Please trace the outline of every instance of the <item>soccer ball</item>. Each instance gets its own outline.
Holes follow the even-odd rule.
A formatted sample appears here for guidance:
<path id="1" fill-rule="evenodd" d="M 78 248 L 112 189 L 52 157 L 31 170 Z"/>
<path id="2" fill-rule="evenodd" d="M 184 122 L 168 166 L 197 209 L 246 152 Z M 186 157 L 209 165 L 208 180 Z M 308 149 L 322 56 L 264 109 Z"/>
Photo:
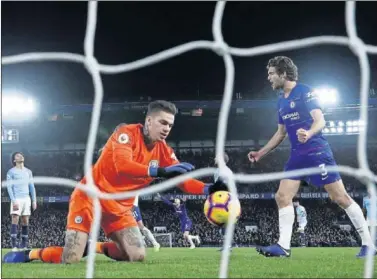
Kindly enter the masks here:
<path id="1" fill-rule="evenodd" d="M 231 192 L 223 191 L 217 191 L 208 197 L 204 205 L 204 213 L 208 221 L 212 224 L 216 226 L 220 226 L 221 227 L 228 223 L 230 215 L 231 210 L 235 210 L 235 214 L 236 218 L 235 221 L 236 223 L 241 214 L 241 206 L 239 201 L 237 197 L 232 196 Z"/>

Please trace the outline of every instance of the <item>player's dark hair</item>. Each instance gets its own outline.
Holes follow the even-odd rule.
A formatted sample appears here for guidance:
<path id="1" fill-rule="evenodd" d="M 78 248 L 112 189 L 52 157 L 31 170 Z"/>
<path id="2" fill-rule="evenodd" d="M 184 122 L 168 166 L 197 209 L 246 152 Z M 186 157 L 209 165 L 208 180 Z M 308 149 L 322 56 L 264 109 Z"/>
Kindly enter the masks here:
<path id="1" fill-rule="evenodd" d="M 286 73 L 286 79 L 290 81 L 297 81 L 298 79 L 298 68 L 290 58 L 285 56 L 276 56 L 268 61 L 267 68 L 267 70 L 270 66 L 275 68 L 278 75 L 282 75 L 282 74 Z"/>
<path id="2" fill-rule="evenodd" d="M 161 112 L 161 111 L 175 115 L 177 114 L 177 110 L 176 106 L 172 103 L 167 101 L 161 100 L 157 100 L 152 102 L 148 105 L 148 108 L 147 115 L 149 115 L 156 112 Z"/>
<path id="3" fill-rule="evenodd" d="M 11 155 L 11 163 L 14 167 L 16 165 L 15 161 L 14 163 L 15 157 L 17 154 L 21 154 L 23 156 L 25 155 L 21 152 L 17 151 L 18 152 L 13 152 Z"/>

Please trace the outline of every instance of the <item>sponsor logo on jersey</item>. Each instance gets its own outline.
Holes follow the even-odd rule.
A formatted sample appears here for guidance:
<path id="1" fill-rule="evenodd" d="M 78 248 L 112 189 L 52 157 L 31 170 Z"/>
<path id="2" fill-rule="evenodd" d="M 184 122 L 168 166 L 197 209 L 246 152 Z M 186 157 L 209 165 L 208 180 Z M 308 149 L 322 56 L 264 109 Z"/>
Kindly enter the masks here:
<path id="1" fill-rule="evenodd" d="M 289 119 L 292 120 L 297 120 L 301 117 L 300 116 L 298 112 L 292 112 L 294 113 L 290 113 L 282 116 L 282 119 L 285 120 Z"/>

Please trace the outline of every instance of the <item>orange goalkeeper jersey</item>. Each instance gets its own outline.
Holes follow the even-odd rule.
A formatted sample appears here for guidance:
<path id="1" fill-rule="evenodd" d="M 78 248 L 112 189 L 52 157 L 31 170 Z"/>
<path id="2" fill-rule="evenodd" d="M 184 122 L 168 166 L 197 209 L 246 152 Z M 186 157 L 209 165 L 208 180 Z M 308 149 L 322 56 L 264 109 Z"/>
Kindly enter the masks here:
<path id="1" fill-rule="evenodd" d="M 148 171 L 150 166 L 166 167 L 179 162 L 174 153 L 173 149 L 164 141 L 160 141 L 155 144 L 152 149 L 148 149 L 145 143 L 142 124 L 131 124 L 119 127 L 110 137 L 105 145 L 99 158 L 93 167 L 93 179 L 98 188 L 103 192 L 110 193 L 116 193 L 135 190 L 142 188 L 150 184 L 154 178 L 150 177 Z M 180 187 L 183 191 L 194 194 L 203 194 L 204 183 L 193 179 L 188 179 Z M 133 205 L 134 197 L 118 202 L 129 207 Z M 85 185 L 86 181 L 84 176 L 81 182 Z"/>

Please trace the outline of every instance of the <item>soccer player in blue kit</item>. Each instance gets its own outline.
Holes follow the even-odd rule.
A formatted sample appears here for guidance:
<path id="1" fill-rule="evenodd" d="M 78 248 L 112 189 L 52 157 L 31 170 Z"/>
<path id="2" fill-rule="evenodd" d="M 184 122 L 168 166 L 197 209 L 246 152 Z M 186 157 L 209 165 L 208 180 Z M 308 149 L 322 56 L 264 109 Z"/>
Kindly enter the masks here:
<path id="1" fill-rule="evenodd" d="M 298 78 L 298 68 L 289 57 L 278 56 L 269 60 L 267 67 L 268 73 L 268 80 L 271 84 L 273 89 L 282 91 L 278 100 L 278 130 L 266 145 L 258 151 L 251 151 L 248 155 L 250 162 L 257 162 L 278 146 L 288 135 L 291 145 L 290 157 L 285 166 L 285 171 L 314 167 L 319 167 L 323 171 L 319 174 L 282 179 L 275 197 L 279 210 L 279 241 L 275 244 L 265 247 L 256 247 L 259 253 L 267 257 L 288 257 L 292 254 L 290 248 L 291 244 L 292 230 L 294 222 L 294 211 L 292 200 L 298 191 L 302 180 L 319 187 L 323 186 L 333 201 L 343 208 L 361 237 L 362 247 L 356 257 L 366 257 L 368 249 L 376 250 L 371 238 L 366 220 L 360 207 L 348 194 L 338 172 L 327 172 L 327 166 L 336 166 L 331 148 L 321 132 L 325 125 L 324 116 L 316 95 L 310 87 L 297 82 Z"/>
<path id="2" fill-rule="evenodd" d="M 192 239 L 196 240 L 196 241 L 198 245 L 200 244 L 200 240 L 198 235 L 194 236 L 195 235 L 190 235 L 190 231 L 192 227 L 192 222 L 190 218 L 188 216 L 185 204 L 179 199 L 178 198 L 174 199 L 174 203 L 159 194 L 156 195 L 165 203 L 173 207 L 176 214 L 179 216 L 180 220 L 181 227 L 181 231 L 183 234 L 184 239 L 188 241 L 190 245 L 190 249 L 195 249 L 195 245 Z"/>

